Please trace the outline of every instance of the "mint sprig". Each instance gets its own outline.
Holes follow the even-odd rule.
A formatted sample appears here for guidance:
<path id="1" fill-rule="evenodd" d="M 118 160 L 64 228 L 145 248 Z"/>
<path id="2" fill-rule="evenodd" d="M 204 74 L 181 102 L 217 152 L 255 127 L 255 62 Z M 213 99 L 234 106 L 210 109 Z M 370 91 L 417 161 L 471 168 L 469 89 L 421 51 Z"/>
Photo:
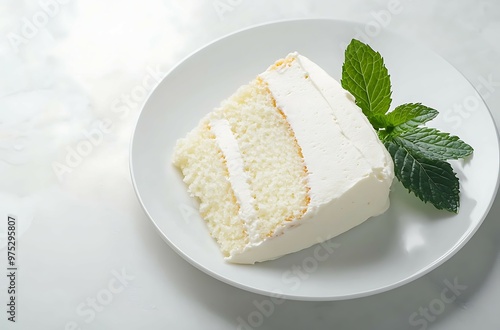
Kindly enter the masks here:
<path id="1" fill-rule="evenodd" d="M 390 76 L 381 55 L 369 46 L 353 38 L 345 52 L 345 61 L 342 68 L 341 86 L 355 96 L 356 103 L 361 109 L 372 125 L 393 159 L 395 174 L 404 187 L 425 202 L 430 202 L 438 209 L 442 209 L 457 213 L 460 205 L 460 199 L 459 180 L 452 167 L 446 160 L 465 158 L 473 153 L 473 148 L 455 136 L 440 131 L 434 128 L 421 127 L 438 115 L 438 111 L 419 103 L 409 103 L 398 106 L 392 111 L 388 112 L 392 101 L 391 97 L 392 93 L 391 89 Z"/>

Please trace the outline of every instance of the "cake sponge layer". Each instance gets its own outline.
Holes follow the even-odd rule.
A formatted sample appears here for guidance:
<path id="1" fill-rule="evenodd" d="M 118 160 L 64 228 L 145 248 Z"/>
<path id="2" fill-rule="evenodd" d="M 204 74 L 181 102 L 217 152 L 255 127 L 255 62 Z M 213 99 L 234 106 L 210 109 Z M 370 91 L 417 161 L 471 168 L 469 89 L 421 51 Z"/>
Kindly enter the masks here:
<path id="1" fill-rule="evenodd" d="M 291 221 L 299 218 L 306 212 L 308 203 L 307 172 L 302 157 L 301 150 L 295 139 L 294 134 L 282 112 L 276 107 L 276 103 L 266 84 L 258 78 L 242 88 L 218 110 L 229 123 L 238 144 L 244 163 L 244 168 L 248 176 L 249 187 L 252 192 L 256 218 L 255 230 L 248 230 L 252 240 L 260 241 L 272 236 L 277 228 L 282 225 L 283 221 Z"/>
<path id="2" fill-rule="evenodd" d="M 231 251 L 240 250 L 248 243 L 248 237 L 245 226 L 242 222 L 239 215 L 239 207 L 230 182 L 228 180 L 229 175 L 224 157 L 215 139 L 215 135 L 211 132 L 209 118 L 204 118 L 196 129 L 190 132 L 186 138 L 179 140 L 175 148 L 173 160 L 174 165 L 180 168 L 184 176 L 184 181 L 188 186 L 189 193 L 200 201 L 200 214 L 207 224 L 210 233 L 217 241 L 224 256 L 228 257 Z"/>

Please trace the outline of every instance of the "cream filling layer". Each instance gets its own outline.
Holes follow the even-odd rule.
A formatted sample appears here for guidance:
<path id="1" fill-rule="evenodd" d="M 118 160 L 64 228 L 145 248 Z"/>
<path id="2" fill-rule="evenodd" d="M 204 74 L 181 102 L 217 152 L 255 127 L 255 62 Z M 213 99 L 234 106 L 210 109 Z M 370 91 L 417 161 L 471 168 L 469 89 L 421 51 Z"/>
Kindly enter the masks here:
<path id="1" fill-rule="evenodd" d="M 229 176 L 229 181 L 239 205 L 239 215 L 245 225 L 250 243 L 254 243 L 260 241 L 256 226 L 257 226 L 257 215 L 253 204 L 254 200 L 251 191 L 249 183 L 249 177 L 244 168 L 244 162 L 236 139 L 234 136 L 229 123 L 226 119 L 215 119 L 210 122 L 210 127 L 215 136 L 218 145 L 225 159 L 226 164 Z"/>

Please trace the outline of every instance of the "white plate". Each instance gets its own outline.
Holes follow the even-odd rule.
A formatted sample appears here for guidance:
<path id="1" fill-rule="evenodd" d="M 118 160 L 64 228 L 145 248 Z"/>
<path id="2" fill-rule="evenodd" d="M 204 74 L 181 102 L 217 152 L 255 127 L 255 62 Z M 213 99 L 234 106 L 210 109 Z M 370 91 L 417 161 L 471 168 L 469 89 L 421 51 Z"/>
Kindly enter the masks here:
<path id="1" fill-rule="evenodd" d="M 310 300 L 336 300 L 364 296 L 394 288 L 422 276 L 448 259 L 470 239 L 487 214 L 498 187 L 499 151 L 496 129 L 486 106 L 476 91 L 460 73 L 435 53 L 393 34 L 383 31 L 369 40 L 370 45 L 384 56 L 393 84 L 393 106 L 407 102 L 421 102 L 439 110 L 440 114 L 430 125 L 458 135 L 475 148 L 473 159 L 453 163 L 461 181 L 461 210 L 457 216 L 423 204 L 395 181 L 391 195 L 391 207 L 387 212 L 340 236 L 329 241 L 329 247 L 314 247 L 275 260 L 254 265 L 237 265 L 226 263 L 196 210 L 196 202 L 190 198 L 178 172 L 171 164 L 171 156 L 176 140 L 195 127 L 199 120 L 239 87 L 252 79 L 276 60 L 296 50 L 315 61 L 334 77 L 340 80 L 344 46 L 364 28 L 361 24 L 330 20 L 296 20 L 259 26 L 227 36 L 192 54 L 170 72 L 150 96 L 139 117 L 131 148 L 131 173 L 137 194 L 145 210 L 166 242 L 189 262 L 205 272 L 223 281 L 246 290 L 269 295 L 274 293 L 291 299 Z"/>

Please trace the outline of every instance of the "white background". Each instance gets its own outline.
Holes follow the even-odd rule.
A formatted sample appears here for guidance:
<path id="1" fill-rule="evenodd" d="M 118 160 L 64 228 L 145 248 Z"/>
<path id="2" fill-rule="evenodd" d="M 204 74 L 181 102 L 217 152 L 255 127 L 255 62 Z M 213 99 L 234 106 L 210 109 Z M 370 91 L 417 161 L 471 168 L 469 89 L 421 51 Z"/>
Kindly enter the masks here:
<path id="1" fill-rule="evenodd" d="M 423 44 L 442 56 L 464 74 L 484 98 L 499 126 L 500 116 L 500 2 L 493 0 L 355 1 L 227 0 L 141 1 L 53 0 L 39 1 L 0 0 L 0 217 L 5 220 L 7 213 L 18 216 L 18 314 L 16 323 L 7 322 L 6 275 L 0 279 L 0 324 L 2 329 L 355 329 L 500 329 L 498 298 L 500 294 L 500 203 L 496 201 L 484 223 L 472 240 L 452 259 L 426 276 L 400 288 L 368 298 L 336 302 L 270 302 L 269 298 L 237 289 L 213 279 L 188 264 L 164 243 L 142 211 L 132 188 L 128 165 L 129 140 L 146 92 L 180 60 L 203 45 L 234 31 L 257 24 L 282 19 L 313 17 L 332 18 L 362 22 L 368 29 L 382 26 Z M 6 225 L 0 225 L 0 263 L 5 270 Z M 441 293 L 455 280 L 461 288 L 449 304 Z M 86 155 L 79 157 L 73 154 L 82 141 L 87 141 Z M 112 125 L 109 129 L 99 124 L 104 120 Z M 460 115 L 465 121 L 470 113 Z"/>

